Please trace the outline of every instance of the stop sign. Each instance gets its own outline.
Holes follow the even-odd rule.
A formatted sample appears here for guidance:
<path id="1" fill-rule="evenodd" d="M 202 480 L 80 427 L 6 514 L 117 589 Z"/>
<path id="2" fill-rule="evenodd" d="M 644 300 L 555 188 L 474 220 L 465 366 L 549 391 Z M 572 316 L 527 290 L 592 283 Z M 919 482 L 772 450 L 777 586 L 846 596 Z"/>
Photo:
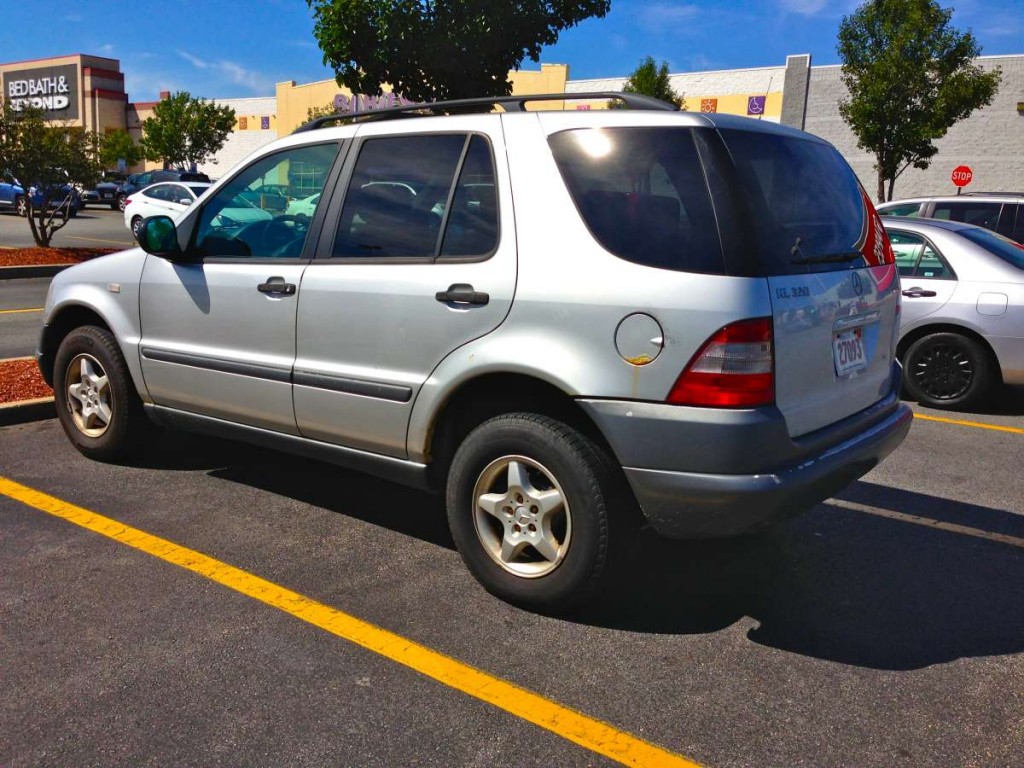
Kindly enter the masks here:
<path id="1" fill-rule="evenodd" d="M 971 183 L 973 177 L 973 173 L 970 167 L 965 165 L 959 165 L 952 171 L 951 178 L 952 182 L 958 187 L 964 187 Z"/>

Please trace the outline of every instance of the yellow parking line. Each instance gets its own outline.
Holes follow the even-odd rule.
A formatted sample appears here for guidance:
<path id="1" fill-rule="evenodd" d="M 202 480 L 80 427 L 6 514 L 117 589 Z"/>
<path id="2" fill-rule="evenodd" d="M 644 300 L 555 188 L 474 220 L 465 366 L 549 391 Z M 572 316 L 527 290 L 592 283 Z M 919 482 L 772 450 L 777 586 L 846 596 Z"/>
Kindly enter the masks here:
<path id="1" fill-rule="evenodd" d="M 837 499 L 831 499 L 825 504 L 853 511 L 864 513 L 953 533 L 975 537 L 1024 549 L 1024 538 L 1016 537 L 952 523 L 948 523 L 933 519 L 879 508 Z"/>
<path id="2" fill-rule="evenodd" d="M 1024 428 L 1011 427 L 978 422 L 937 417 L 915 413 L 913 418 L 923 420 L 971 427 L 1018 434 L 1024 434 Z"/>
<path id="3" fill-rule="evenodd" d="M 121 246 L 130 246 L 134 244 L 124 241 L 117 241 L 76 236 L 68 236 L 67 239 L 109 244 Z"/>
<path id="4" fill-rule="evenodd" d="M 0 310 L 0 314 L 30 313 L 35 312 L 39 312 L 43 311 L 43 308 L 30 308 L 28 309 L 12 309 Z"/>
<path id="5" fill-rule="evenodd" d="M 509 682 L 491 675 L 410 640 L 227 564 L 88 510 L 71 504 L 0 476 L 0 494 L 188 570 L 275 608 L 516 716 L 596 753 L 628 766 L 696 768 L 697 764 L 685 758 Z"/>

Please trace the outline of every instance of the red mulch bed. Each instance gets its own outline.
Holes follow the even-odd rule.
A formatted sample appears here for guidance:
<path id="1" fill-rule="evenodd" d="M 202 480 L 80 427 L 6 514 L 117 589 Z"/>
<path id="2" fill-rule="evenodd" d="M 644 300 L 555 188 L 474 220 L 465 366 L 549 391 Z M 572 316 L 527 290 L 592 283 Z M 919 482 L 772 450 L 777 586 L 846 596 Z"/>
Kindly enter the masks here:
<path id="1" fill-rule="evenodd" d="M 23 400 L 27 400 L 53 396 L 53 391 L 43 380 L 37 365 L 34 359 L 15 359 L 0 361 L 0 403 L 8 403 Z"/>
<path id="2" fill-rule="evenodd" d="M 27 247 L 23 248 L 0 249 L 0 267 L 11 266 L 25 266 L 78 263 L 86 260 L 117 251 L 119 249 L 105 248 L 55 248 Z"/>

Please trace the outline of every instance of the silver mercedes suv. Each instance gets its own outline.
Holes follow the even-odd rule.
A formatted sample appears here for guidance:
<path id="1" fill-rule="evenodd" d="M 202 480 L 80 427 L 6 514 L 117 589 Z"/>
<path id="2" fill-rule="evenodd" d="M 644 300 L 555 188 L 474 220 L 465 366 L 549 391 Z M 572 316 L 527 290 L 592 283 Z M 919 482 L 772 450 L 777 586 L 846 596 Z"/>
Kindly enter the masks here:
<path id="1" fill-rule="evenodd" d="M 37 360 L 55 391 L 60 421 L 75 448 L 96 460 L 129 460 L 153 423 L 262 444 L 445 494 L 450 529 L 465 563 L 488 591 L 522 606 L 559 611 L 600 594 L 637 527 L 646 523 L 669 537 L 736 535 L 807 510 L 871 469 L 903 440 L 912 414 L 898 399 L 900 372 L 894 353 L 900 306 L 899 278 L 885 231 L 852 171 L 832 146 L 810 135 L 768 123 L 727 116 L 681 113 L 660 101 L 629 95 L 575 94 L 572 98 L 622 98 L 628 110 L 527 110 L 521 97 L 423 105 L 318 121 L 258 151 L 209 190 L 178 220 L 147 218 L 138 247 L 77 266 L 53 279 Z M 303 216 L 263 204 L 256 190 L 271 184 L 304 202 Z"/>

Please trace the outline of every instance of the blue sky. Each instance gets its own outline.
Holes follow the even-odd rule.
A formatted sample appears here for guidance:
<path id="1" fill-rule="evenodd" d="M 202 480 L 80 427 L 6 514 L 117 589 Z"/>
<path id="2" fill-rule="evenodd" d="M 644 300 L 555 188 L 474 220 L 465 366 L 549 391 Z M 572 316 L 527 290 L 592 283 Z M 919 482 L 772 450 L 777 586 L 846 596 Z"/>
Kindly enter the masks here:
<path id="1" fill-rule="evenodd" d="M 195 96 L 222 98 L 273 95 L 275 82 L 293 80 L 302 83 L 330 78 L 313 37 L 311 15 L 304 0 L 193 0 L 124 2 L 116 0 L 31 2 L 5 2 L 0 40 L 0 63 L 74 53 L 85 53 L 119 58 L 131 101 L 155 100 L 160 90 L 187 90 Z M 743 0 L 735 2 L 648 0 L 612 0 L 612 11 L 603 19 L 592 19 L 564 33 L 556 46 L 544 49 L 541 62 L 569 64 L 571 79 L 624 76 L 647 54 L 668 62 L 672 72 L 750 67 L 783 64 L 787 54 L 811 53 L 813 64 L 836 64 L 835 35 L 840 19 L 858 6 L 857 0 Z M 1024 0 L 939 0 L 943 7 L 954 7 L 953 23 L 960 29 L 970 28 L 981 43 L 983 55 L 1024 53 Z M 526 59 L 523 69 L 538 67 Z"/>

